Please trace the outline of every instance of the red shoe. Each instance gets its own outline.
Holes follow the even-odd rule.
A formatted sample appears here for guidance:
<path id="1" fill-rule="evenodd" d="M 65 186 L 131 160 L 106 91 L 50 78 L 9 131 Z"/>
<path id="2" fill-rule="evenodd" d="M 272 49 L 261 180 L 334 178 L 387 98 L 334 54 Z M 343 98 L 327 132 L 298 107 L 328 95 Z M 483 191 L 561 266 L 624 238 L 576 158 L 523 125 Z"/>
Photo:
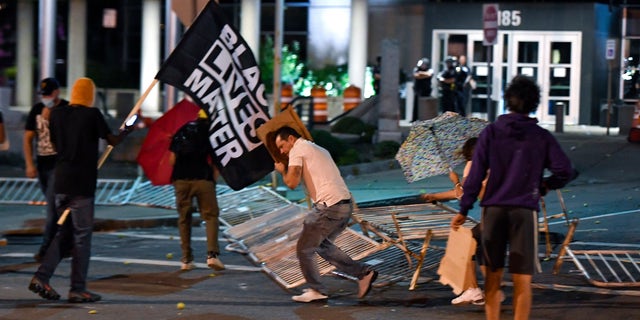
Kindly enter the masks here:
<path id="1" fill-rule="evenodd" d="M 358 298 L 362 298 L 366 296 L 369 292 L 371 289 L 373 282 L 377 279 L 378 273 L 377 271 L 373 270 L 368 272 L 362 279 L 358 280 L 359 291 L 358 294 Z"/>
<path id="2" fill-rule="evenodd" d="M 35 277 L 33 277 L 28 287 L 29 290 L 40 295 L 43 298 L 49 300 L 59 300 L 60 296 L 49 284 L 44 282 L 40 280 Z"/>
<path id="3" fill-rule="evenodd" d="M 72 303 L 79 303 L 96 302 L 101 300 L 101 296 L 97 294 L 92 293 L 88 291 L 77 292 L 75 291 L 70 291 L 68 295 L 68 301 Z"/>

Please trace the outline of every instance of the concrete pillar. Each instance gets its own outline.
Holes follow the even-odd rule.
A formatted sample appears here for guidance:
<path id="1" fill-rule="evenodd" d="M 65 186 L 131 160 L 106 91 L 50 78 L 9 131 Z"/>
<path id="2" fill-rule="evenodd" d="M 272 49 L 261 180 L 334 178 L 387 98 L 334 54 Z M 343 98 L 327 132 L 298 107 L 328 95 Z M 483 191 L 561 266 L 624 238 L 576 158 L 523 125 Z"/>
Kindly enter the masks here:
<path id="1" fill-rule="evenodd" d="M 240 31 L 242 36 L 249 46 L 253 53 L 256 60 L 259 61 L 260 37 L 260 24 L 261 0 L 242 0 L 241 5 L 241 22 Z"/>
<path id="2" fill-rule="evenodd" d="M 350 28 L 351 13 L 350 0 L 309 0 L 308 15 L 308 41 L 307 45 L 308 61 L 308 66 L 312 69 L 319 69 L 329 65 L 339 65 L 352 62 L 349 61 L 349 33 L 344 31 Z"/>
<path id="3" fill-rule="evenodd" d="M 67 68 L 67 87 L 69 92 L 75 82 L 78 78 L 86 76 L 86 63 L 87 23 L 86 19 L 87 11 L 87 5 L 86 0 L 70 0 L 69 5 L 68 47 Z"/>
<path id="4" fill-rule="evenodd" d="M 35 31 L 33 27 L 34 16 L 33 15 L 33 2 L 29 1 L 17 1 L 17 47 L 16 58 L 17 68 L 20 72 L 16 73 L 15 98 L 16 106 L 29 106 L 33 104 L 34 90 L 37 82 L 33 76 L 33 50 L 32 52 Z"/>
<path id="5" fill-rule="evenodd" d="M 165 0 L 165 22 L 165 37 L 164 60 L 166 60 L 176 46 L 178 41 L 178 30 L 181 30 L 181 25 L 177 15 L 173 10 L 169 10 L 172 6 L 172 0 Z M 164 94 L 165 92 L 162 112 L 165 112 L 172 108 L 177 102 L 177 92 L 176 88 L 168 84 L 163 84 Z"/>
<path id="6" fill-rule="evenodd" d="M 380 99 L 378 103 L 379 113 L 377 139 L 378 142 L 383 141 L 395 141 L 401 143 L 402 137 L 399 127 L 399 116 L 400 100 L 398 96 L 398 81 L 399 59 L 400 55 L 398 42 L 394 40 L 384 39 L 382 42 L 382 46 L 381 82 L 380 86 L 381 88 Z"/>
<path id="7" fill-rule="evenodd" d="M 40 0 L 39 3 L 39 60 L 39 80 L 48 77 L 55 77 L 55 65 L 56 23 L 56 9 L 57 11 L 56 1 L 44 0 Z"/>
<path id="8" fill-rule="evenodd" d="M 146 91 L 153 81 L 160 67 L 160 52 L 161 48 L 160 44 L 161 16 L 161 0 L 144 0 L 143 2 L 141 60 L 140 81 L 140 94 Z M 143 102 L 141 108 L 142 116 L 154 118 L 160 116 L 160 111 L 159 86 L 156 85 Z"/>
<path id="9" fill-rule="evenodd" d="M 368 7 L 367 0 L 351 0 L 351 12 L 350 35 L 349 47 L 348 66 L 348 74 L 350 83 L 360 88 L 365 88 L 365 72 L 367 64 L 367 53 Z"/>

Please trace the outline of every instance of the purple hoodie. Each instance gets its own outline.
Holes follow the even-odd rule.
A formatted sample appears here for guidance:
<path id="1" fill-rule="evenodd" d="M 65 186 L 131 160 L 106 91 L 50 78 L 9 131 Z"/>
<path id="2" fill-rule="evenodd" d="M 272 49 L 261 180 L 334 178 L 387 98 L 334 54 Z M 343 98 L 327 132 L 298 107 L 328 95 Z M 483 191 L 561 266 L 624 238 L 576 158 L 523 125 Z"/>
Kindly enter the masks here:
<path id="1" fill-rule="evenodd" d="M 537 119 L 516 113 L 509 113 L 499 117 L 496 122 L 489 125 L 482 131 L 474 150 L 472 167 L 463 187 L 464 193 L 460 203 L 460 213 L 466 216 L 476 200 L 481 189 L 484 178 L 490 172 L 481 206 L 506 206 L 527 208 L 539 211 L 540 190 L 543 182 L 548 189 L 555 189 L 563 187 L 574 177 L 574 171 L 570 161 L 550 132 L 537 125 Z M 544 169 L 548 169 L 553 175 L 543 179 Z"/>

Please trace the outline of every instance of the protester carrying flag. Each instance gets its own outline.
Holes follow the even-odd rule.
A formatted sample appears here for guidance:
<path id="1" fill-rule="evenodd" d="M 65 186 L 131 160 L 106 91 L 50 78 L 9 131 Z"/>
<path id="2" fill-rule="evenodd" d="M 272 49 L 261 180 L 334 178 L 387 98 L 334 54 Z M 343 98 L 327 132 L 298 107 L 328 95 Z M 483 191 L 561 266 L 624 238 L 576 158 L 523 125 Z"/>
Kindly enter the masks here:
<path id="1" fill-rule="evenodd" d="M 90 78 L 79 78 L 72 87 L 70 104 L 52 111 L 50 119 L 51 141 L 57 151 L 58 156 L 55 167 L 54 187 L 56 210 L 59 216 L 66 208 L 70 209 L 70 218 L 60 228 L 46 252 L 40 265 L 28 286 L 29 290 L 48 300 L 58 300 L 61 296 L 48 284 L 67 249 L 73 247 L 72 254 L 70 285 L 68 301 L 73 303 L 94 302 L 101 300 L 101 296 L 88 291 L 86 281 L 91 253 L 91 242 L 94 218 L 94 202 L 98 171 L 97 167 L 99 140 L 104 139 L 111 145 L 118 145 L 128 133 L 130 128 L 125 129 L 117 135 L 112 135 L 108 125 L 99 109 L 92 108 L 95 96 L 95 84 Z"/>

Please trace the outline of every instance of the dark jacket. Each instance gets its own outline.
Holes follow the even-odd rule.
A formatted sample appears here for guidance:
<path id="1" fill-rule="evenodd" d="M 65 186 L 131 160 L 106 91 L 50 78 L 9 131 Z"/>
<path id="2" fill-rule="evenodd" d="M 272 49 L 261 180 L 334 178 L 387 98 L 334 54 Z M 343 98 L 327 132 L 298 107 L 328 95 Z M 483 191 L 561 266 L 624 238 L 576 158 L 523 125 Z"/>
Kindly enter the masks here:
<path id="1" fill-rule="evenodd" d="M 500 116 L 495 123 L 491 124 L 481 132 L 474 151 L 472 168 L 464 184 L 464 193 L 460 203 L 460 213 L 466 216 L 477 198 L 482 186 L 482 182 L 489 172 L 489 177 L 481 206 L 506 206 L 527 208 L 539 211 L 539 200 L 544 190 L 561 188 L 575 177 L 574 170 L 569 159 L 551 133 L 537 125 L 537 119 L 515 113 L 511 113 Z M 551 171 L 551 176 L 543 179 L 544 169 Z"/>
<path id="2" fill-rule="evenodd" d="M 213 181 L 213 168 L 209 161 L 213 151 L 210 143 L 208 139 L 208 121 L 205 119 L 200 119 L 187 123 L 180 128 L 173 137 L 169 149 L 176 154 L 176 161 L 172 172 L 171 181 L 180 180 L 208 180 Z"/>

